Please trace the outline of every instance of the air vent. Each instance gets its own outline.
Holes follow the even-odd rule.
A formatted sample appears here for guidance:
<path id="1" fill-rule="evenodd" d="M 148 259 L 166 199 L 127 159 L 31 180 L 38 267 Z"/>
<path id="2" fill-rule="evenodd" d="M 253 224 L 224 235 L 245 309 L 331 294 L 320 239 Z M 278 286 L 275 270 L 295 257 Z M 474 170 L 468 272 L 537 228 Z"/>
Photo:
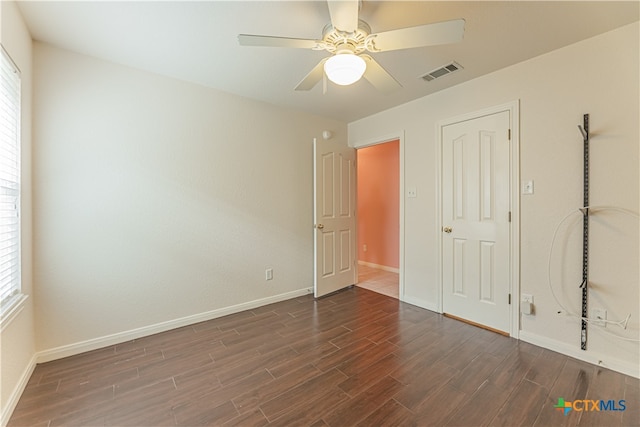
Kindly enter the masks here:
<path id="1" fill-rule="evenodd" d="M 455 62 L 452 62 L 448 64 L 431 71 L 419 77 L 426 81 L 431 81 L 446 75 L 450 74 L 464 68 L 461 65 Z"/>

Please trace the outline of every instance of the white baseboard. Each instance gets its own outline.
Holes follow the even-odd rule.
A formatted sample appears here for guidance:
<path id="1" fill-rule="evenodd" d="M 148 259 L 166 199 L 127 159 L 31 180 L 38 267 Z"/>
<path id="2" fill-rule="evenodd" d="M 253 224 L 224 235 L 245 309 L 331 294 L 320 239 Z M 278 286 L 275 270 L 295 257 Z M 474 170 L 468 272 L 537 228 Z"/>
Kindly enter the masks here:
<path id="1" fill-rule="evenodd" d="M 360 265 L 367 266 L 372 268 L 381 269 L 381 270 L 395 273 L 399 273 L 399 269 L 397 268 L 381 265 L 364 261 L 358 261 L 359 266 Z"/>
<path id="2" fill-rule="evenodd" d="M 72 344 L 41 351 L 36 354 L 36 363 L 42 363 L 78 354 L 121 343 L 177 328 L 255 308 L 309 294 L 313 291 L 310 287 L 257 300 L 252 301 L 197 314 L 117 333 Z"/>
<path id="3" fill-rule="evenodd" d="M 5 407 L 4 407 L 0 416 L 0 426 L 6 426 L 8 423 L 19 401 L 36 366 L 36 355 L 34 354 L 22 374 L 18 383 L 10 395 Z"/>
<path id="4" fill-rule="evenodd" d="M 519 339 L 526 342 L 587 362 L 613 370 L 636 378 L 640 378 L 640 365 L 618 359 L 610 356 L 597 353 L 590 351 L 584 351 L 577 347 L 555 340 L 529 332 L 521 330 L 519 333 Z"/>
<path id="5" fill-rule="evenodd" d="M 400 301 L 428 310 L 438 313 L 440 313 L 436 304 L 431 303 L 427 301 L 412 297 L 408 296 L 401 296 Z"/>

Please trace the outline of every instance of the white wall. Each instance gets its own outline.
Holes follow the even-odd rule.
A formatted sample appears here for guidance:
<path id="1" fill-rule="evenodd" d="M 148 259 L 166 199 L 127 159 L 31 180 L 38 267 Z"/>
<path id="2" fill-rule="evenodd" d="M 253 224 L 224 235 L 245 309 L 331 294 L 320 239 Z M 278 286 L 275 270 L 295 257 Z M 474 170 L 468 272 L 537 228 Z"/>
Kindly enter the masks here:
<path id="1" fill-rule="evenodd" d="M 65 51 L 45 44 L 34 43 L 34 88 L 38 102 L 34 106 L 34 217 L 37 349 L 52 358 L 127 337 L 127 333 L 148 334 L 150 327 L 183 318 L 190 319 L 233 306 L 306 292 L 312 285 L 312 139 L 328 129 L 346 143 L 346 123 L 300 113 Z M 274 280 L 265 282 L 266 267 L 274 268 Z"/>
<path id="2" fill-rule="evenodd" d="M 22 202 L 21 209 L 22 275 L 22 292 L 28 296 L 21 311 L 9 322 L 3 325 L 0 338 L 0 425 L 4 425 L 13 410 L 34 366 L 35 360 L 32 284 L 31 185 L 31 120 L 32 70 L 31 53 L 32 47 L 31 38 L 18 9 L 14 2 L 0 1 L 0 41 L 21 71 L 21 93 L 22 120 L 21 125 L 22 149 Z"/>
<path id="3" fill-rule="evenodd" d="M 516 100 L 520 100 L 520 179 L 535 181 L 535 195 L 521 197 L 521 292 L 535 295 L 536 316 L 522 316 L 520 338 L 638 376 L 639 356 L 638 343 L 613 339 L 591 326 L 587 353 L 579 351 L 580 331 L 578 320 L 561 317 L 547 285 L 547 258 L 555 225 L 571 210 L 582 206 L 582 139 L 577 128 L 584 113 L 590 113 L 592 136 L 591 165 L 591 204 L 620 206 L 635 212 L 639 211 L 639 149 L 638 22 L 530 60 L 474 80 L 349 124 L 349 145 L 356 146 L 402 129 L 405 136 L 405 187 L 417 187 L 419 198 L 405 200 L 405 294 L 428 308 L 438 307 L 439 298 L 438 255 L 436 213 L 436 127 L 437 121 Z M 639 280 L 638 220 L 613 212 L 602 212 L 591 219 L 590 305 L 607 309 L 609 319 L 621 319 L 631 312 L 630 331 L 610 327 L 606 329 L 638 340 L 640 307 Z M 557 249 L 565 255 L 555 257 L 552 272 L 559 292 L 568 307 L 579 313 L 581 266 L 581 221 L 579 215 L 571 222 L 570 233 L 561 233 Z"/>

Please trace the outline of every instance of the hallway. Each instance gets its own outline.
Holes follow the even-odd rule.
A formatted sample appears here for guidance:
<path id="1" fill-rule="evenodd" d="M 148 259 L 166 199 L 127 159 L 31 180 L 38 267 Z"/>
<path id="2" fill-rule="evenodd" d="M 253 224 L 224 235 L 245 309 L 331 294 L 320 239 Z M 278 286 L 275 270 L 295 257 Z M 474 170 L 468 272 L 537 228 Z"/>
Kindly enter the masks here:
<path id="1" fill-rule="evenodd" d="M 398 299 L 399 297 L 399 274 L 363 265 L 358 265 L 358 281 L 357 286 L 385 295 Z"/>

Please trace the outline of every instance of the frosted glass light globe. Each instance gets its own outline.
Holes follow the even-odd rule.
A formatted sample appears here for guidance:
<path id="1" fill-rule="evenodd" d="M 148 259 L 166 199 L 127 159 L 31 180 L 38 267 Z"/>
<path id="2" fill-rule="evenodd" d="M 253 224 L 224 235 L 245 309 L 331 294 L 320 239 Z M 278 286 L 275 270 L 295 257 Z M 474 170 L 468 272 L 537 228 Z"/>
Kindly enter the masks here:
<path id="1" fill-rule="evenodd" d="M 324 65 L 324 70 L 330 80 L 339 85 L 349 85 L 354 83 L 360 79 L 366 70 L 366 62 L 360 57 L 350 53 L 344 54 L 337 54 L 327 60 Z"/>

